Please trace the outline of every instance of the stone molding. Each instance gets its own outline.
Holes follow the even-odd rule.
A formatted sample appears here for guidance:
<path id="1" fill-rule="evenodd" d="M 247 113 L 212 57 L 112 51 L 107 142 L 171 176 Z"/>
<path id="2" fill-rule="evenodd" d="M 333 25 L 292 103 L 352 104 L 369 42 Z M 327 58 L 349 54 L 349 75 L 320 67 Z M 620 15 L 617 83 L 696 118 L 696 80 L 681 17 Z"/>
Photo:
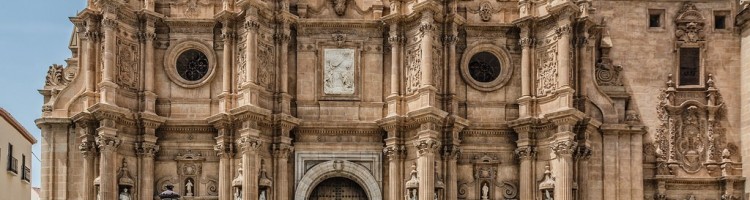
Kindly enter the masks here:
<path id="1" fill-rule="evenodd" d="M 326 179 L 332 177 L 341 177 L 351 179 L 360 185 L 365 190 L 370 200 L 381 200 L 383 199 L 379 181 L 372 175 L 368 169 L 358 164 L 352 162 L 341 160 L 332 160 L 317 165 L 309 169 L 307 173 L 303 176 L 297 184 L 294 200 L 304 200 L 309 196 L 315 186 Z"/>

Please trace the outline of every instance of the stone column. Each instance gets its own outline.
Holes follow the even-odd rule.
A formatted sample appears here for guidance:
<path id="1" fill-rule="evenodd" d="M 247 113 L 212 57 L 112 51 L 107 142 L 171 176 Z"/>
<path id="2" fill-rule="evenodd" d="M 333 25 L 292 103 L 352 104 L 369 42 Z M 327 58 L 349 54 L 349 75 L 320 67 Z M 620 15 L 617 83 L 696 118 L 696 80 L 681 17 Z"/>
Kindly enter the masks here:
<path id="1" fill-rule="evenodd" d="M 570 87 L 570 80 L 571 58 L 570 60 L 571 52 L 571 24 L 570 20 L 565 17 L 569 14 L 564 14 L 560 17 L 564 19 L 557 23 L 559 28 L 556 29 L 556 33 L 558 36 L 558 43 L 557 47 L 558 55 L 558 85 L 558 89 L 568 87 Z"/>
<path id="2" fill-rule="evenodd" d="M 531 59 L 530 48 L 532 43 L 532 39 L 529 32 L 530 31 L 528 25 L 523 24 L 521 28 L 521 33 L 522 37 L 519 41 L 520 46 L 522 47 L 521 68 L 521 92 L 522 96 L 531 96 L 531 81 L 533 80 L 531 76 L 531 68 L 530 63 Z"/>
<path id="3" fill-rule="evenodd" d="M 740 78 L 740 88 L 750 88 L 750 23 L 748 23 L 750 16 L 750 12 L 747 11 L 750 1 L 742 1 L 742 9 L 736 17 L 737 24 L 740 31 Z M 743 92 L 740 92 L 740 100 L 741 108 L 739 112 L 740 121 L 750 121 L 750 93 L 743 89 Z M 740 137 L 740 152 L 750 152 L 750 134 L 740 134 L 739 139 Z M 750 166 L 750 153 L 741 153 L 742 166 Z M 750 132 L 750 123 L 743 123 L 740 127 L 740 133 L 746 133 Z M 744 185 L 745 191 L 744 196 L 750 195 L 750 181 L 745 181 Z M 742 170 L 741 175 L 744 177 L 750 177 L 750 170 Z"/>
<path id="4" fill-rule="evenodd" d="M 97 47 L 100 37 L 99 27 L 93 18 L 88 18 L 86 25 L 86 31 L 85 35 L 86 41 L 85 43 L 86 47 L 86 51 L 82 53 L 84 60 L 83 66 L 85 70 L 85 79 L 86 93 L 94 93 L 96 89 L 96 81 L 95 83 L 96 76 L 95 72 L 97 69 L 97 59 L 96 55 L 98 54 Z"/>
<path id="5" fill-rule="evenodd" d="M 399 61 L 400 53 L 399 48 L 400 50 L 400 39 L 398 29 L 398 22 L 393 22 L 390 26 L 389 36 L 388 41 L 391 46 L 391 65 L 390 90 L 390 95 L 391 97 L 399 95 L 399 73 L 400 75 L 399 68 L 400 63 Z"/>
<path id="6" fill-rule="evenodd" d="M 83 162 L 83 166 L 82 187 L 82 200 L 95 200 L 95 190 L 93 182 L 96 177 L 95 170 L 95 160 L 94 160 L 97 155 L 96 149 L 95 147 L 96 143 L 93 130 L 94 126 L 93 122 L 87 121 L 80 121 L 76 123 L 79 128 L 79 134 L 81 138 L 81 143 L 78 147 L 82 154 Z"/>
<path id="7" fill-rule="evenodd" d="M 140 191 L 141 199 L 153 199 L 154 195 L 156 194 L 154 190 L 155 186 L 154 181 L 154 158 L 159 149 L 159 146 L 152 142 L 141 142 L 137 144 L 136 149 L 137 154 L 142 163 L 142 167 L 140 172 L 142 176 L 139 180 L 140 182 Z"/>
<path id="8" fill-rule="evenodd" d="M 422 87 L 427 86 L 434 86 L 433 73 L 432 59 L 433 53 L 433 35 L 436 28 L 434 24 L 433 12 L 431 10 L 427 10 L 422 12 L 421 22 L 420 26 L 421 38 L 420 45 L 421 53 L 421 69 L 420 69 L 422 73 L 420 82 Z"/>
<path id="9" fill-rule="evenodd" d="M 520 161 L 519 174 L 520 178 L 519 183 L 519 199 L 534 199 L 536 191 L 534 189 L 537 181 L 534 179 L 534 175 L 535 171 L 532 164 L 533 164 L 535 157 L 535 152 L 533 147 L 529 145 L 525 145 L 523 146 L 519 146 L 515 151 Z"/>
<path id="10" fill-rule="evenodd" d="M 99 86 L 100 90 L 100 103 L 109 104 L 115 104 L 117 84 L 114 83 L 114 72 L 116 63 L 115 59 L 116 49 L 116 40 L 118 23 L 116 19 L 117 15 L 116 13 L 117 7 L 116 5 L 107 4 L 103 6 L 104 13 L 104 17 L 102 20 L 102 25 L 104 33 L 104 51 L 103 64 L 102 81 Z"/>
<path id="11" fill-rule="evenodd" d="M 276 177 L 274 184 L 275 186 L 275 190 L 274 195 L 276 200 L 285 200 L 289 199 L 289 188 L 292 187 L 289 183 L 288 168 L 288 160 L 294 149 L 291 145 L 291 138 L 286 137 L 282 140 L 288 140 L 288 142 L 284 142 L 275 145 L 273 152 L 273 156 L 275 160 L 276 166 L 274 170 Z"/>
<path id="12" fill-rule="evenodd" d="M 573 164 L 572 155 L 577 145 L 570 137 L 566 139 L 561 139 L 550 145 L 556 157 L 553 161 L 554 166 L 552 174 L 555 174 L 555 179 L 554 200 L 573 200 L 573 185 L 574 181 Z"/>
<path id="13" fill-rule="evenodd" d="M 101 199 L 118 199 L 117 171 L 117 149 L 120 144 L 120 140 L 114 136 L 110 136 L 110 131 L 116 131 L 116 129 L 102 126 L 98 129 L 99 135 L 96 139 L 96 141 L 100 151 L 99 170 L 100 182 L 101 180 L 99 195 Z"/>
<path id="14" fill-rule="evenodd" d="M 448 78 L 448 96 L 449 94 L 446 111 L 453 114 L 458 112 L 458 108 L 457 101 L 454 99 L 456 94 L 456 84 L 458 74 L 457 69 L 458 68 L 457 64 L 456 43 L 458 39 L 458 23 L 452 23 L 451 29 L 449 33 L 445 36 L 444 40 L 444 44 L 448 46 L 448 66 L 449 70 L 447 74 Z"/>
<path id="15" fill-rule="evenodd" d="M 281 33 L 277 33 L 275 37 L 278 42 L 278 45 L 280 45 L 278 54 L 279 64 L 279 77 L 278 81 L 280 82 L 278 90 L 280 94 L 280 98 L 278 107 L 278 111 L 285 114 L 291 114 L 291 96 L 288 92 L 289 88 L 289 79 L 288 81 L 289 74 L 288 57 L 288 53 L 289 43 L 291 39 L 291 32 L 290 27 L 292 22 L 293 22 L 290 16 L 285 16 L 289 13 L 284 13 L 282 19 L 281 23 L 282 27 Z M 284 0 L 281 2 L 287 2 L 285 7 L 288 7 L 288 1 Z"/>
<path id="16" fill-rule="evenodd" d="M 262 141 L 261 141 L 254 136 L 244 136 L 237 141 L 242 153 L 242 167 L 243 171 L 242 196 L 249 199 L 256 199 L 258 196 L 258 170 L 257 166 L 258 158 L 258 151 L 262 145 Z"/>
<path id="17" fill-rule="evenodd" d="M 388 173 L 389 186 L 388 190 L 387 199 L 399 199 L 403 198 L 404 192 L 402 192 L 403 184 L 404 180 L 401 168 L 401 152 L 403 152 L 403 146 L 397 144 L 397 138 L 390 138 L 386 140 L 386 146 L 382 152 L 387 156 L 388 162 Z"/>
<path id="18" fill-rule="evenodd" d="M 457 169 L 457 160 L 460 155 L 461 151 L 458 145 L 444 146 L 444 159 L 446 163 L 445 176 L 446 177 L 445 182 L 446 186 L 445 191 L 445 200 L 456 199 L 458 198 L 458 175 L 459 171 Z"/>
<path id="19" fill-rule="evenodd" d="M 579 145 L 575 152 L 575 157 L 577 161 L 577 185 L 578 187 L 576 199 L 588 199 L 589 186 L 588 182 L 589 176 L 589 159 L 591 156 L 591 148 L 587 145 Z M 635 164 L 643 164 L 641 163 L 632 163 Z M 637 184 L 644 184 L 641 182 Z"/>
<path id="20" fill-rule="evenodd" d="M 414 144 L 418 151 L 418 159 L 417 157 L 418 168 L 419 190 L 418 194 L 420 200 L 434 200 L 435 190 L 435 155 L 441 147 L 440 141 L 434 138 L 427 137 L 425 138 L 421 138 L 414 142 Z"/>
<path id="21" fill-rule="evenodd" d="M 155 20 L 150 18 L 146 22 L 146 29 L 143 33 L 143 37 L 145 48 L 145 78 L 144 83 L 145 112 L 150 113 L 155 113 L 156 94 L 154 92 L 154 64 L 155 60 L 154 55 L 154 40 L 156 39 L 155 28 Z"/>
<path id="22" fill-rule="evenodd" d="M 217 140 L 217 145 L 214 146 L 214 150 L 216 151 L 218 157 L 220 158 L 219 163 L 219 188 L 218 192 L 219 200 L 231 200 L 233 195 L 232 190 L 232 181 L 233 179 L 231 167 L 232 165 L 233 149 L 231 141 L 231 125 L 228 123 L 218 123 L 214 125 L 218 131 L 218 135 L 215 139 Z"/>
<path id="23" fill-rule="evenodd" d="M 258 84 L 256 79 L 258 70 L 257 57 L 256 59 L 257 51 L 257 33 L 259 26 L 255 14 L 257 14 L 257 9 L 253 7 L 249 7 L 246 11 L 246 17 L 244 27 L 246 30 L 246 36 L 245 49 L 246 71 L 244 75 L 247 83 L 253 83 Z"/>
<path id="24" fill-rule="evenodd" d="M 223 113 L 227 112 L 232 108 L 231 101 L 232 73 L 232 67 L 233 44 L 233 40 L 235 35 L 231 26 L 232 21 L 225 19 L 222 23 L 222 37 L 224 41 L 223 47 L 222 60 L 222 92 L 219 96 L 220 100 L 219 110 Z"/>

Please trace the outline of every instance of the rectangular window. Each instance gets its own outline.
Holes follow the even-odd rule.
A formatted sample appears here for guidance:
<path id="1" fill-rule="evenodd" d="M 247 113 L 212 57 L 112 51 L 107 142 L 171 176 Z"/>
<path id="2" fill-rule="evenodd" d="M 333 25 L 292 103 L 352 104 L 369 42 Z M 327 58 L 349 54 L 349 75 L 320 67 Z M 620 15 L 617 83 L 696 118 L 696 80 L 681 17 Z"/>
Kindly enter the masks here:
<path id="1" fill-rule="evenodd" d="M 726 16 L 715 16 L 714 25 L 716 30 L 717 29 L 726 29 Z"/>
<path id="2" fill-rule="evenodd" d="M 26 164 L 26 162 L 25 155 L 22 154 L 22 173 L 21 179 L 25 181 L 30 182 L 30 169 Z"/>
<path id="3" fill-rule="evenodd" d="M 679 85 L 700 85 L 700 48 L 681 48 L 680 51 L 679 76 Z"/>
<path id="4" fill-rule="evenodd" d="M 18 161 L 17 159 L 13 157 L 13 145 L 9 143 L 8 146 L 8 157 L 7 170 L 9 171 L 17 174 L 18 172 Z"/>
<path id="5" fill-rule="evenodd" d="M 651 28 L 659 28 L 663 27 L 664 19 L 664 10 L 662 9 L 649 9 L 648 12 L 648 27 Z"/>

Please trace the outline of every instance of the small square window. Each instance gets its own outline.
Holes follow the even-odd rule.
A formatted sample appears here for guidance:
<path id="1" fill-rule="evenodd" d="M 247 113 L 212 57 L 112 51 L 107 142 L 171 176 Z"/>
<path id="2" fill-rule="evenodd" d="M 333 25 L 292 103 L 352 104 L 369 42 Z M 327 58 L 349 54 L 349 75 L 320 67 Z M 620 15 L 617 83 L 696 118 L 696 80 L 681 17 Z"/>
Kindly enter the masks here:
<path id="1" fill-rule="evenodd" d="M 726 16 L 715 16 L 714 25 L 716 30 L 717 29 L 726 29 Z"/>
<path id="2" fill-rule="evenodd" d="M 661 16 L 658 14 L 650 14 L 649 17 L 649 27 L 653 28 L 657 27 L 661 27 Z"/>
<path id="3" fill-rule="evenodd" d="M 664 19 L 664 12 L 666 12 L 662 9 L 649 9 L 648 12 L 648 27 L 651 28 L 661 28 L 663 27 L 665 22 Z"/>

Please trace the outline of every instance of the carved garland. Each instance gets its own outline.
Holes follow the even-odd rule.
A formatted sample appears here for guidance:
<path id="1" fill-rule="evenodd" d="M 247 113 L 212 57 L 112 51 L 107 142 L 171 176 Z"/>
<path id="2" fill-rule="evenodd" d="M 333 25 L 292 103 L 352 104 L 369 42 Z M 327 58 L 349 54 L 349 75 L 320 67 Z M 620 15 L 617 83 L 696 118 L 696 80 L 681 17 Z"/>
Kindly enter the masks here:
<path id="1" fill-rule="evenodd" d="M 420 46 L 416 46 L 416 48 L 408 51 L 406 56 L 407 60 L 406 67 L 406 93 L 411 94 L 417 91 L 420 86 L 420 82 L 422 74 L 421 67 L 421 57 L 422 51 Z"/>
<path id="2" fill-rule="evenodd" d="M 272 80 L 275 75 L 274 67 L 275 65 L 274 47 L 265 43 L 258 43 L 258 67 L 257 80 L 259 85 L 266 88 L 267 90 L 272 91 L 274 87 L 273 80 Z"/>

